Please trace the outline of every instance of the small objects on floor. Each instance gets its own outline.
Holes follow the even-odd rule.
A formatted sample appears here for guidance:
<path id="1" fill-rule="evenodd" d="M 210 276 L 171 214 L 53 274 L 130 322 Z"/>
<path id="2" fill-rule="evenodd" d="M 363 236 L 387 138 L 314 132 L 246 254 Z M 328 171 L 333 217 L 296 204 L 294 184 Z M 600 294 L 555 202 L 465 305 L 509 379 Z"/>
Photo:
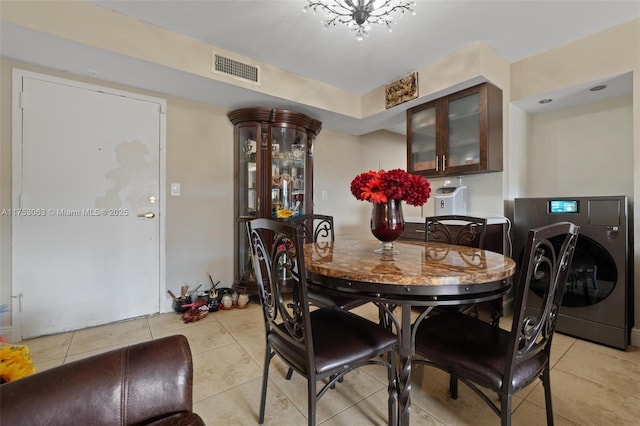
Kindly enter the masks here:
<path id="1" fill-rule="evenodd" d="M 182 319 L 184 323 L 189 323 L 198 321 L 207 316 L 209 312 L 209 309 L 207 305 L 203 305 L 198 307 L 193 307 L 187 311 L 182 315 Z"/>
<path id="2" fill-rule="evenodd" d="M 208 307 L 209 312 L 215 312 L 219 310 L 219 300 L 218 302 L 217 298 L 209 298 Z"/>
<path id="3" fill-rule="evenodd" d="M 206 306 L 209 312 L 214 312 L 218 310 L 220 305 L 220 297 L 218 297 L 218 292 L 215 288 L 219 281 L 208 291 L 198 291 L 201 286 L 201 284 L 197 286 L 194 290 L 189 291 L 189 285 L 183 285 L 180 289 L 180 296 L 176 296 L 171 290 L 167 290 L 168 295 L 173 299 L 173 308 L 176 313 L 184 313 L 194 307 Z"/>
<path id="4" fill-rule="evenodd" d="M 249 302 L 249 298 L 248 294 L 244 293 L 238 293 L 234 291 L 231 294 L 227 293 L 222 296 L 220 303 L 220 310 L 227 310 L 236 308 L 243 309 L 248 307 Z"/>
<path id="5" fill-rule="evenodd" d="M 227 310 L 236 308 L 243 309 L 248 307 L 250 300 L 249 294 L 244 293 L 240 293 L 228 287 L 218 288 L 220 281 L 215 282 L 211 278 L 212 286 L 208 291 L 198 291 L 200 284 L 193 290 L 189 291 L 189 285 L 182 285 L 180 288 L 180 296 L 175 295 L 171 290 L 167 290 L 168 295 L 173 299 L 173 308 L 176 313 L 184 314 L 182 317 L 185 323 L 197 321 L 205 316 L 200 313 L 200 311 L 215 312 L 219 310 Z"/>
<path id="6" fill-rule="evenodd" d="M 241 293 L 243 294 L 239 294 L 237 304 L 238 308 L 242 308 L 247 307 L 247 306 L 249 302 L 249 296 L 245 293 Z"/>
<path id="7" fill-rule="evenodd" d="M 227 294 L 225 294 L 224 296 L 223 294 L 221 301 L 222 305 L 222 309 L 229 309 L 233 308 L 233 300 L 231 295 Z"/>

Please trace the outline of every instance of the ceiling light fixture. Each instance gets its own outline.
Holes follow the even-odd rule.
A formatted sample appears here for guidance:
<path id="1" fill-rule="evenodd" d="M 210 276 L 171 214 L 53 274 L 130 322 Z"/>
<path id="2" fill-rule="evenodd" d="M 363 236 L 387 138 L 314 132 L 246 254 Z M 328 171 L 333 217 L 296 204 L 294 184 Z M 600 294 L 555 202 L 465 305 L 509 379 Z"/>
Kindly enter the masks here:
<path id="1" fill-rule="evenodd" d="M 394 18 L 391 14 L 398 14 L 402 15 L 407 12 L 416 15 L 412 8 L 416 3 L 394 0 L 329 0 L 319 1 L 307 0 L 308 4 L 304 8 L 305 13 L 310 8 L 315 14 L 318 10 L 325 14 L 327 19 L 322 21 L 327 28 L 339 24 L 343 24 L 355 32 L 356 39 L 360 41 L 367 36 L 372 24 L 386 25 L 391 33 L 391 24 L 395 23 Z"/>

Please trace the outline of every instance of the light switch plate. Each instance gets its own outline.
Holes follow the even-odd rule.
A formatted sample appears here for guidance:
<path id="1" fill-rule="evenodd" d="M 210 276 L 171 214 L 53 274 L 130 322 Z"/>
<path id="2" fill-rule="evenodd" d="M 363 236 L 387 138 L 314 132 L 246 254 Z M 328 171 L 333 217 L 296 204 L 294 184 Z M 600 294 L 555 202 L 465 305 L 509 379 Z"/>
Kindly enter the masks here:
<path id="1" fill-rule="evenodd" d="M 180 194 L 181 188 L 180 183 L 171 183 L 170 187 L 171 189 L 171 195 L 174 196 L 179 196 Z"/>

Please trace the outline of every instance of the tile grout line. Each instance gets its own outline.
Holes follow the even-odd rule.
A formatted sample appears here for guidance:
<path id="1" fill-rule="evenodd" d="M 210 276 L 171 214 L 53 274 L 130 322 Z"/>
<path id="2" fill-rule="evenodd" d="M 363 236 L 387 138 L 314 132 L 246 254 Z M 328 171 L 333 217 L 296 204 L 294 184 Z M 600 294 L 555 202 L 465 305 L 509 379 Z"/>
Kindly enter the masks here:
<path id="1" fill-rule="evenodd" d="M 75 339 L 76 335 L 76 331 L 72 331 L 72 335 L 68 345 L 67 346 L 63 360 L 63 364 L 65 364 L 67 363 L 67 359 L 69 356 L 70 349 L 74 339 Z"/>

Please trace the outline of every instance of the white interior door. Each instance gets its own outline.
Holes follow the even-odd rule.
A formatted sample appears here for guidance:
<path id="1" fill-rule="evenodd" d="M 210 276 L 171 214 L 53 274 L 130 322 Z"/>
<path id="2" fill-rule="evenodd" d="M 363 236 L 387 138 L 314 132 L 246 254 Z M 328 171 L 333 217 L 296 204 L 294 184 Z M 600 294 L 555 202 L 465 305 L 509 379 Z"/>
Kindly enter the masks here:
<path id="1" fill-rule="evenodd" d="M 21 339 L 87 327 L 159 312 L 161 280 L 160 267 L 160 142 L 164 127 L 162 104 L 152 100 L 64 80 L 28 74 L 21 77 L 21 124 L 21 141 L 17 147 L 22 153 L 14 156 L 13 267 L 13 295 L 20 295 L 20 312 L 13 312 L 14 326 L 18 325 Z"/>

